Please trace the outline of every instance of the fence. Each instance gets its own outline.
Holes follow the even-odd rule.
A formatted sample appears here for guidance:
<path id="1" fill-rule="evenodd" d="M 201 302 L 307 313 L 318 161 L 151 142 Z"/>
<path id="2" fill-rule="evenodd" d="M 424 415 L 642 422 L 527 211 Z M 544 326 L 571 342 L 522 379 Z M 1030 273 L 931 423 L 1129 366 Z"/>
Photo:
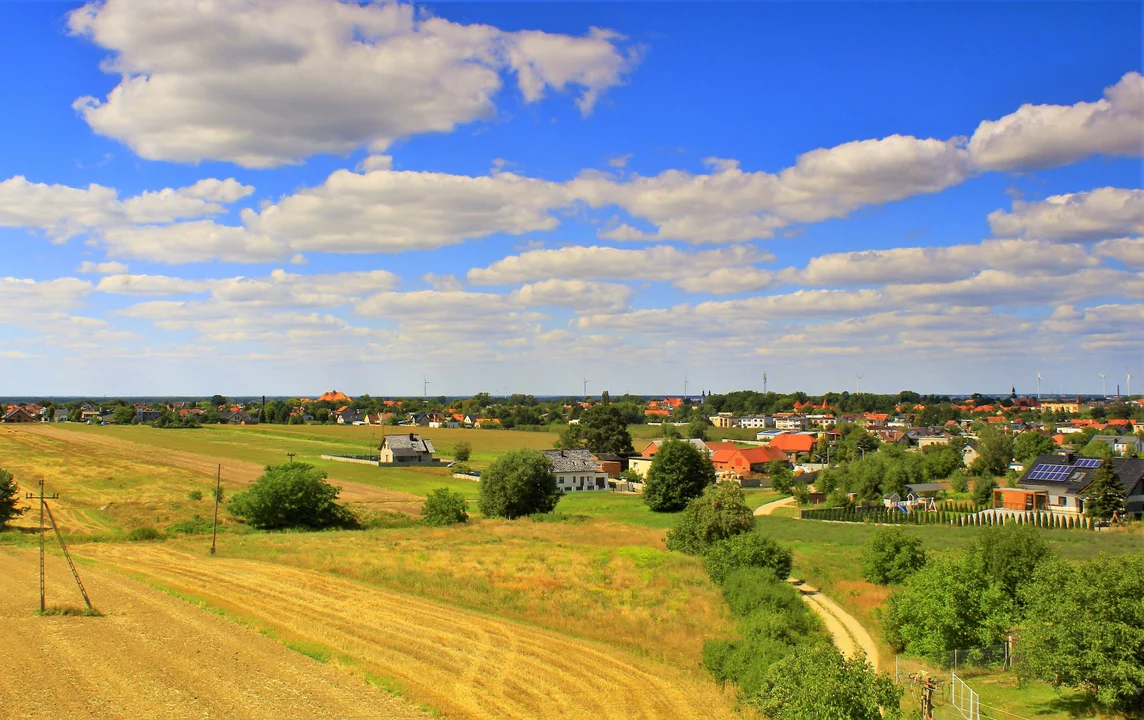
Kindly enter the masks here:
<path id="1" fill-rule="evenodd" d="M 917 510 L 906 512 L 897 508 L 877 507 L 841 507 L 839 508 L 813 508 L 800 510 L 800 518 L 804 519 L 843 522 L 866 522 L 884 524 L 910 524 L 917 525 L 940 524 L 953 524 L 960 515 L 954 511 L 944 510 L 931 511 Z"/>
<path id="2" fill-rule="evenodd" d="M 378 465 L 380 461 L 380 455 L 332 455 L 324 454 L 319 457 L 324 460 L 330 460 L 340 462 L 354 463 L 359 464 Z"/>
<path id="3" fill-rule="evenodd" d="M 978 693 L 970 688 L 956 673 L 952 673 L 950 685 L 950 705 L 959 712 L 960 716 L 966 720 L 980 720 L 980 702 Z"/>
<path id="4" fill-rule="evenodd" d="M 981 526 L 1010 524 L 1025 525 L 1050 529 L 1071 529 L 1094 530 L 1096 527 L 1091 517 L 1080 515 L 1039 511 L 1035 512 L 1024 512 L 987 510 L 982 512 L 961 517 L 955 523 L 962 526 Z"/>

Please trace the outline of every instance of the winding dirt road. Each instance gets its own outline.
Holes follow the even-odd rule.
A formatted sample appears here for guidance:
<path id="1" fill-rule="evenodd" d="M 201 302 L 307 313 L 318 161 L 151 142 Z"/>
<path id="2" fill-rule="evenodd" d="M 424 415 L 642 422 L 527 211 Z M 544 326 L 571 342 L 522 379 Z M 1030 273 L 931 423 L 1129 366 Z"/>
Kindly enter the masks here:
<path id="1" fill-rule="evenodd" d="M 865 654 L 867 659 L 877 672 L 880 666 L 877 644 L 866 628 L 828 596 L 819 593 L 816 589 L 804 584 L 799 583 L 795 585 L 800 592 L 802 598 L 820 617 L 833 638 L 836 646 L 846 657 L 853 657 L 860 651 Z"/>
<path id="2" fill-rule="evenodd" d="M 776 509 L 792 505 L 796 502 L 796 498 L 790 496 L 764 504 L 754 510 L 754 516 L 770 516 Z"/>

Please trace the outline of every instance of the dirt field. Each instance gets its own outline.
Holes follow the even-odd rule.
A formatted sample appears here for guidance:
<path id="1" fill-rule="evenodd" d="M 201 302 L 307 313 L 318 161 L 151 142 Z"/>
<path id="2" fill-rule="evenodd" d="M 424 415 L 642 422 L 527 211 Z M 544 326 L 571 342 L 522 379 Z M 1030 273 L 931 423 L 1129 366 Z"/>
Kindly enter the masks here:
<path id="1" fill-rule="evenodd" d="M 578 639 L 536 627 L 315 572 L 253 561 L 193 556 L 157 546 L 91 544 L 76 549 L 78 554 L 148 577 L 178 591 L 206 599 L 209 604 L 284 636 L 327 647 L 368 672 L 398 681 L 410 699 L 426 703 L 452 718 L 644 718 L 666 720 L 733 717 L 731 703 L 711 682 L 603 644 Z"/>
<path id="2" fill-rule="evenodd" d="M 0 556 L 0 641 L 4 654 L 4 670 L 0 674 L 0 707 L 5 718 L 265 718 L 275 720 L 321 718 L 426 718 L 422 712 L 405 701 L 382 692 L 347 671 L 319 663 L 268 638 L 112 572 L 85 567 L 81 569 L 87 587 L 105 617 L 38 617 L 37 554 L 33 551 L 2 550 Z M 80 597 L 62 558 L 48 557 L 48 602 L 82 605 Z"/>

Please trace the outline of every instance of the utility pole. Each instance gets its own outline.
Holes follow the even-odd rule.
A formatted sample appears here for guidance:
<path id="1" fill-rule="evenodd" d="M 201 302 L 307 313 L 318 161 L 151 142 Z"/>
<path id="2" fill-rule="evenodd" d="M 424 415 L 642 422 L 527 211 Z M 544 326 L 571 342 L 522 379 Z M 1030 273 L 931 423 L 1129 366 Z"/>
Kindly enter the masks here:
<path id="1" fill-rule="evenodd" d="M 216 491 L 214 495 L 215 502 L 214 509 L 214 516 L 212 534 L 212 543 L 210 552 L 211 556 L 216 554 L 217 526 L 218 512 L 221 496 L 221 464 L 219 464 L 216 479 Z M 291 463 L 293 454 L 291 452 Z"/>
<path id="2" fill-rule="evenodd" d="M 293 452 L 288 452 L 287 455 L 291 464 L 294 462 L 294 458 L 297 454 Z"/>
<path id="3" fill-rule="evenodd" d="M 40 491 L 38 497 L 40 505 L 40 564 L 39 571 L 40 613 L 46 611 L 45 583 L 45 542 L 46 528 L 44 522 L 46 513 L 74 578 L 86 605 L 89 610 L 93 610 L 89 597 L 79 575 L 76 567 L 68 551 L 46 500 L 59 498 L 59 494 L 46 495 L 44 480 L 39 481 Z M 37 499 L 36 495 L 27 492 L 26 499 Z"/>

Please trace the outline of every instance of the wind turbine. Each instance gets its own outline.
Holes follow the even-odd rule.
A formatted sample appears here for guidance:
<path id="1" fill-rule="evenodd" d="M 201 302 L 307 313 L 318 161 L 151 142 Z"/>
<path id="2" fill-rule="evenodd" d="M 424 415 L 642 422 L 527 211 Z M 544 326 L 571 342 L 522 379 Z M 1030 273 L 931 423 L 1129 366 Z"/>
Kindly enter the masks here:
<path id="1" fill-rule="evenodd" d="M 1037 396 L 1039 401 L 1041 398 L 1041 382 L 1043 378 L 1039 370 L 1037 373 Z"/>
<path id="2" fill-rule="evenodd" d="M 1131 382 L 1132 374 L 1128 372 L 1127 377 L 1127 396 L 1131 398 Z"/>
<path id="3" fill-rule="evenodd" d="M 1106 375 L 1102 373 L 1097 373 L 1102 380 L 1102 397 L 1107 399 L 1106 384 Z"/>
<path id="4" fill-rule="evenodd" d="M 762 374 L 763 386 L 763 390 L 764 396 L 767 392 L 767 374 L 765 370 Z"/>
<path id="5" fill-rule="evenodd" d="M 862 375 L 856 375 L 856 394 L 860 394 L 860 382 L 863 377 Z"/>
<path id="6" fill-rule="evenodd" d="M 585 378 L 583 381 L 583 390 L 584 398 L 587 399 L 587 385 L 590 381 L 589 379 Z"/>
<path id="7" fill-rule="evenodd" d="M 426 379 L 425 375 L 423 375 L 423 402 L 427 401 L 427 386 L 432 383 Z"/>
<path id="8" fill-rule="evenodd" d="M 688 397 L 688 387 L 689 385 L 686 373 L 685 372 L 684 383 L 684 399 L 686 400 Z"/>

